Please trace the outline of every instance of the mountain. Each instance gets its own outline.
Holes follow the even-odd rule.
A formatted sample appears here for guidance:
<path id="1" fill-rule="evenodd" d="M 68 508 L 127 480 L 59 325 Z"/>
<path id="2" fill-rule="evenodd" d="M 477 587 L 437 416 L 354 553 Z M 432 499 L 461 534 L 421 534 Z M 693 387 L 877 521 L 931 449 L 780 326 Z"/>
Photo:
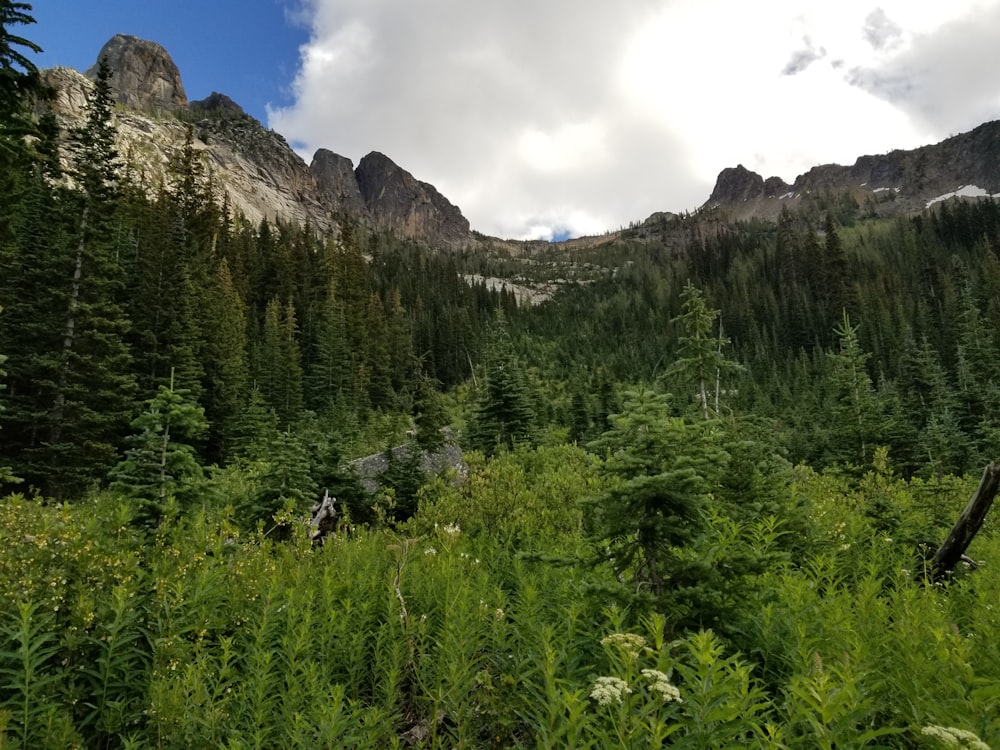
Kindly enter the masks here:
<path id="1" fill-rule="evenodd" d="M 116 35 L 103 46 L 97 59 L 106 61 L 111 71 L 111 85 L 117 108 L 118 149 L 136 178 L 153 193 L 165 183 L 170 165 L 181 153 L 190 126 L 194 137 L 193 144 L 217 190 L 225 194 L 231 206 L 253 222 L 277 219 L 315 226 L 322 231 L 335 230 L 344 217 L 437 246 L 457 246 L 473 240 L 468 223 L 461 211 L 430 184 L 419 181 L 387 157 L 375 151 L 362 159 L 356 170 L 350 159 L 320 148 L 308 165 L 279 134 L 266 128 L 223 93 L 214 92 L 204 100 L 189 102 L 177 67 L 161 44 L 127 35 Z M 43 71 L 43 78 L 55 94 L 52 105 L 63 128 L 68 130 L 84 122 L 87 99 L 98 70 L 97 63 L 84 74 L 64 67 Z"/>
<path id="2" fill-rule="evenodd" d="M 796 209 L 820 198 L 850 200 L 868 215 L 887 216 L 920 211 L 935 202 L 952 197 L 1000 197 L 1000 121 L 993 121 L 938 143 L 911 150 L 895 150 L 886 154 L 860 156 L 851 167 L 832 164 L 817 166 L 797 177 L 791 185 L 776 177 L 765 178 L 741 165 L 721 170 L 711 196 L 699 211 L 720 213 L 731 219 L 775 218 L 783 208 Z"/>

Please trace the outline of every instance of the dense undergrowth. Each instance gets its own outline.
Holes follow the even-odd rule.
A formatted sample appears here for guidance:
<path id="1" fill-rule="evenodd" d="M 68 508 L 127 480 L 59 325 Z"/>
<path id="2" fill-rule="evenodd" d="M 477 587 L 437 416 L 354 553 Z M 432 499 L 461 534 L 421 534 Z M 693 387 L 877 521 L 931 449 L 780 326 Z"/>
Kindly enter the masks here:
<path id="1" fill-rule="evenodd" d="M 231 510 L 241 498 L 229 496 L 166 523 L 152 537 L 135 529 L 128 500 L 106 493 L 76 504 L 53 505 L 15 495 L 0 503 L 0 633 L 0 747 L 259 748 L 516 747 L 851 748 L 984 747 L 958 738 L 963 731 L 994 747 L 1000 740 L 1000 581 L 991 571 L 1000 556 L 1000 541 L 987 525 L 969 552 L 983 565 L 943 585 L 927 584 L 917 551 L 920 540 L 940 540 L 974 488 L 974 480 L 906 481 L 875 469 L 856 482 L 799 468 L 789 473 L 779 502 L 785 519 L 768 527 L 715 514 L 697 544 L 699 556 L 715 554 L 724 566 L 753 555 L 770 562 L 763 567 L 744 566 L 725 615 L 712 629 L 686 626 L 633 593 L 597 554 L 588 529 L 593 504 L 610 483 L 597 458 L 576 447 L 522 449 L 474 462 L 463 485 L 434 481 L 424 487 L 415 517 L 396 528 L 348 527 L 313 548 L 299 519 L 288 518 L 289 541 L 238 527 Z"/>

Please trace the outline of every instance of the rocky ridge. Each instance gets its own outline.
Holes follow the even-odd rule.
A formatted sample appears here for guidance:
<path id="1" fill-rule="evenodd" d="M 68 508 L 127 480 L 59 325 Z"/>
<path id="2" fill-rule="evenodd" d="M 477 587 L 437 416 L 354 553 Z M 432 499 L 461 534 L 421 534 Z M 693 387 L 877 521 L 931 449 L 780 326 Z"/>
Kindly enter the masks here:
<path id="1" fill-rule="evenodd" d="M 774 219 L 784 207 L 795 209 L 819 195 L 835 195 L 848 196 L 871 215 L 887 216 L 918 211 L 942 197 L 956 193 L 968 197 L 1000 197 L 1000 121 L 993 121 L 941 142 L 911 150 L 895 150 L 886 154 L 860 156 L 852 166 L 829 164 L 814 167 L 788 184 L 778 177 L 765 178 L 741 165 L 722 170 L 710 197 L 699 212 L 723 212 L 731 219 L 761 218 Z"/>
<path id="2" fill-rule="evenodd" d="M 110 66 L 112 95 L 120 107 L 116 113 L 118 148 L 132 171 L 152 194 L 164 183 L 169 164 L 182 152 L 189 126 L 193 128 L 194 144 L 216 188 L 225 193 L 231 206 L 255 224 L 265 219 L 309 223 L 321 231 L 335 231 L 344 216 L 434 245 L 455 246 L 472 241 L 469 226 L 461 211 L 429 184 L 421 182 L 383 155 L 372 152 L 355 170 L 350 159 L 320 148 L 308 165 L 279 134 L 266 128 L 225 95 L 217 92 L 199 101 L 189 102 L 177 67 L 162 45 L 132 36 L 118 34 L 104 45 L 97 60 L 105 59 Z M 69 68 L 54 68 L 43 72 L 44 80 L 54 92 L 53 108 L 64 129 L 81 125 L 97 71 L 96 63 L 85 75 Z"/>

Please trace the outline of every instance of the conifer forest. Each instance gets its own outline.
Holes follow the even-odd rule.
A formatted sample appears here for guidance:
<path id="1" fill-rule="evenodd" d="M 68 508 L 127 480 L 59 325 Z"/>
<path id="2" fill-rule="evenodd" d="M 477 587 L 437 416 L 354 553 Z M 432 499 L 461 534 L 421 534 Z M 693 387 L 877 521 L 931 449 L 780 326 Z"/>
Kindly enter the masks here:
<path id="1" fill-rule="evenodd" d="M 427 246 L 342 215 L 333 233 L 277 220 L 252 223 L 229 205 L 189 146 L 156 189 L 137 182 L 115 144 L 115 107 L 103 67 L 79 129 L 60 134 L 30 62 L 30 5 L 0 1 L 0 748 L 879 748 L 1000 748 L 1000 535 L 990 515 L 958 564 L 943 570 L 934 557 L 1000 451 L 1000 203 L 945 200 L 918 214 L 885 219 L 837 195 L 822 195 L 776 221 L 726 222 L 698 214 L 665 218 L 580 249 L 556 244 L 522 253 Z M 529 279 L 555 286 L 551 298 L 532 305 L 485 278 Z"/>

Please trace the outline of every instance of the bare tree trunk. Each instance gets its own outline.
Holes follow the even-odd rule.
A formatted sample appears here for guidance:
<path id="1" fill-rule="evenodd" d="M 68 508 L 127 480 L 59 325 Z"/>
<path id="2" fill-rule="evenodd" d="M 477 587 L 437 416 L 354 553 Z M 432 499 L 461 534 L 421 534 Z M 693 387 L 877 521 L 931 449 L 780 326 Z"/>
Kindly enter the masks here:
<path id="1" fill-rule="evenodd" d="M 936 552 L 931 562 L 931 574 L 935 582 L 945 579 L 962 558 L 976 534 L 980 529 L 1000 487 L 1000 466 L 991 461 L 985 469 L 979 485 L 966 507 L 960 515 L 945 541 Z"/>
<path id="2" fill-rule="evenodd" d="M 68 315 L 64 337 L 62 356 L 62 362 L 59 379 L 59 387 L 53 407 L 52 422 L 50 437 L 51 443 L 58 443 L 61 436 L 61 429 L 65 404 L 65 393 L 69 355 L 73 347 L 75 338 L 75 313 L 79 304 L 80 286 L 82 275 L 88 216 L 88 207 L 85 206 L 82 214 L 80 235 L 69 302 Z"/>

